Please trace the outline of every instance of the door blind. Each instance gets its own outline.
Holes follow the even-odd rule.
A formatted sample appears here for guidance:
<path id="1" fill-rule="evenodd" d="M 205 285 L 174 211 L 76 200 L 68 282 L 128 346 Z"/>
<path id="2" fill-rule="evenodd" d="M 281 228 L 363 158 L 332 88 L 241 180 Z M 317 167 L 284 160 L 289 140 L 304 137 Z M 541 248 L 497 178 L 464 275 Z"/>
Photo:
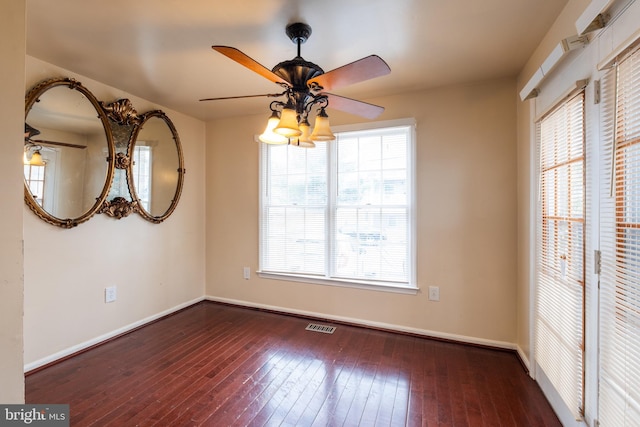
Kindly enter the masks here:
<path id="1" fill-rule="evenodd" d="M 601 236 L 602 268 L 600 290 L 600 353 L 599 420 L 602 427 L 637 426 L 640 419 L 640 52 L 636 50 L 607 74 L 603 80 L 603 123 L 601 139 L 604 146 L 602 152 L 603 177 L 601 181 Z"/>
<path id="2" fill-rule="evenodd" d="M 584 139 L 584 91 L 565 101 L 538 123 L 538 151 L 540 182 L 540 195 L 538 205 L 535 334 L 535 353 L 536 361 L 568 407 L 577 419 L 581 418 L 583 405 L 584 281 L 584 172 L 585 162 Z"/>

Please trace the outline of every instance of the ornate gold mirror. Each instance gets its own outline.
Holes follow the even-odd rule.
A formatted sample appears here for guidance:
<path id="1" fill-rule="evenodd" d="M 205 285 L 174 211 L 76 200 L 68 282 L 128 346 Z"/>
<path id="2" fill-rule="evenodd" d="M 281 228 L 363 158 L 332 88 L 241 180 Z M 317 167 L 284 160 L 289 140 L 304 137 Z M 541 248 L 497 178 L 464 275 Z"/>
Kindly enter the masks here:
<path id="1" fill-rule="evenodd" d="M 132 134 L 129 150 L 130 167 L 127 175 L 129 188 L 139 213 L 146 219 L 155 223 L 163 222 L 174 210 L 180 198 L 185 170 L 182 150 L 178 134 L 171 120 L 161 110 L 153 110 L 142 115 Z"/>
<path id="2" fill-rule="evenodd" d="M 27 94 L 25 112 L 24 170 L 25 178 L 25 201 L 34 213 L 51 224 L 66 228 L 70 228 L 86 221 L 98 211 L 108 194 L 114 170 L 114 145 L 107 117 L 94 95 L 78 81 L 68 78 L 56 78 L 39 83 Z"/>

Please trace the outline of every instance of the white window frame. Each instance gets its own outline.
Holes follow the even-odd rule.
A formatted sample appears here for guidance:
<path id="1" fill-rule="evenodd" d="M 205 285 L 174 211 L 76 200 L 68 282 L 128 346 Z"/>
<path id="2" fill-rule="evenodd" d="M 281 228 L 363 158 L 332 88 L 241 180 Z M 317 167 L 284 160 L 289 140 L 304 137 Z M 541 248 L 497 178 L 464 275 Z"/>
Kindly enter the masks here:
<path id="1" fill-rule="evenodd" d="M 414 119 L 393 120 L 333 127 L 333 132 L 337 134 L 347 132 L 362 131 L 400 127 L 409 127 L 408 156 L 407 175 L 409 200 L 408 213 L 408 258 L 410 262 L 407 284 L 393 282 L 371 281 L 352 279 L 341 279 L 333 277 L 329 277 L 331 261 L 328 260 L 325 269 L 326 276 L 322 277 L 299 274 L 263 271 L 262 260 L 262 254 L 259 255 L 260 265 L 257 273 L 261 278 L 290 281 L 323 285 L 344 287 L 382 291 L 407 294 L 416 294 L 419 290 L 417 283 L 416 226 L 416 199 L 415 195 L 416 169 L 416 138 L 415 129 L 416 125 Z M 327 208 L 329 213 L 327 221 L 329 222 L 326 233 L 328 245 L 332 247 L 333 223 L 333 213 L 335 202 L 334 180 L 336 175 L 335 162 L 335 150 L 330 147 L 328 151 L 327 172 L 328 197 Z M 259 203 L 260 243 L 263 239 L 263 231 L 262 227 L 263 215 L 263 196 L 264 192 L 262 179 L 264 175 L 266 144 L 261 143 L 260 160 L 260 199 Z M 291 147 L 291 149 L 305 149 L 307 148 Z"/>
<path id="2" fill-rule="evenodd" d="M 588 225 L 585 230 L 586 305 L 585 320 L 585 418 L 577 422 L 541 370 L 537 366 L 535 355 L 535 334 L 532 329 L 534 309 L 534 297 L 529 298 L 529 367 L 531 375 L 535 378 L 554 409 L 563 425 L 581 427 L 601 425 L 600 415 L 601 361 L 600 354 L 602 350 L 601 325 L 602 287 L 599 264 L 604 272 L 607 261 L 605 252 L 600 250 L 604 245 L 603 235 L 604 225 L 602 206 L 610 191 L 609 186 L 603 186 L 601 180 L 612 173 L 603 160 L 607 150 L 605 141 L 610 141 L 605 131 L 604 101 L 606 89 L 604 78 L 607 69 L 615 63 L 640 37 L 640 2 L 633 0 L 611 0 L 612 6 L 609 10 L 611 18 L 603 29 L 589 34 L 589 43 L 582 49 L 577 49 L 563 59 L 552 72 L 548 73 L 539 88 L 538 95 L 530 101 L 529 123 L 533 128 L 537 117 L 544 114 L 578 81 L 587 81 L 585 113 L 587 121 L 586 136 L 587 145 L 586 204 L 587 208 L 586 219 Z M 535 154 L 530 151 L 529 189 L 530 195 L 528 210 L 529 218 L 535 218 L 537 197 L 538 177 L 535 171 Z M 536 253 L 534 227 L 530 227 L 527 231 L 531 239 L 529 243 L 529 256 Z M 529 264 L 528 276 L 531 292 L 533 288 L 535 272 L 535 261 Z M 530 150 L 535 147 L 533 131 L 530 127 L 529 132 Z"/>
<path id="3" fill-rule="evenodd" d="M 533 317 L 534 325 L 533 345 L 538 375 L 542 373 L 555 389 L 576 420 L 584 418 L 584 328 L 586 276 L 585 272 L 586 220 L 586 170 L 587 166 L 586 135 L 587 122 L 585 113 L 586 101 L 584 88 L 571 91 L 548 112 L 536 122 L 536 144 L 538 148 L 535 156 L 538 178 L 538 188 L 535 223 L 536 253 L 534 286 L 535 290 Z M 559 255 L 554 251 L 560 251 L 563 245 L 557 241 L 561 233 L 549 235 L 548 226 L 553 224 L 558 228 L 564 222 L 569 230 L 573 227 L 581 228 L 582 232 L 575 235 L 568 233 L 566 253 Z M 580 182 L 566 181 L 561 171 L 572 166 L 581 168 L 582 174 L 574 174 L 571 178 L 582 177 Z M 546 124 L 555 131 L 545 134 L 541 131 L 545 120 L 554 118 L 563 124 L 555 129 L 552 124 Z M 556 198 L 565 194 L 569 198 L 564 200 L 568 210 L 563 217 L 557 216 L 563 201 Z M 542 169 L 543 153 L 545 149 L 553 148 L 546 154 L 553 159 L 546 158 L 546 169 Z M 570 331 L 575 335 L 565 336 L 561 339 L 555 339 L 557 333 Z M 544 180 L 545 172 L 552 172 L 556 178 Z M 576 149 L 576 141 L 581 142 L 582 152 L 570 152 Z M 546 194 L 552 195 L 551 206 L 546 206 L 549 201 L 542 197 Z M 573 202 L 583 207 L 577 213 L 572 207 Z M 581 250 L 573 253 L 574 245 L 579 241 Z M 566 194 L 560 187 L 563 183 L 567 184 Z M 580 116 L 574 116 L 575 108 L 581 112 Z M 582 195 L 582 199 L 576 200 L 575 195 Z M 580 185 L 572 190 L 574 184 Z M 578 134 L 571 133 L 580 130 Z"/>

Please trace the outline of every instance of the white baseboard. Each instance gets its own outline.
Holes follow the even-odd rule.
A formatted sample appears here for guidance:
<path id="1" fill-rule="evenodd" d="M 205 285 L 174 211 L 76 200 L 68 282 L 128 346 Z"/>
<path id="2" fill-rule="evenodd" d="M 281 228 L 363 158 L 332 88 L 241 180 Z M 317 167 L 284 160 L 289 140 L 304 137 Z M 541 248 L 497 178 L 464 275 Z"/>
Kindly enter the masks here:
<path id="1" fill-rule="evenodd" d="M 276 306 L 258 304 L 240 300 L 230 299 L 211 296 L 206 296 L 205 299 L 211 301 L 267 310 L 283 313 L 337 321 L 357 325 L 413 334 L 432 338 L 436 338 L 465 343 L 511 350 L 518 350 L 517 345 L 513 343 L 505 342 L 461 335 L 444 333 L 428 330 L 407 327 L 399 325 L 377 322 L 368 321 L 360 319 L 340 316 L 334 316 L 321 313 L 298 310 Z"/>
<path id="2" fill-rule="evenodd" d="M 519 357 L 526 368 L 529 374 L 532 378 L 534 378 L 529 359 L 527 355 L 522 349 L 519 345 L 516 345 L 516 349 Z"/>
<path id="3" fill-rule="evenodd" d="M 328 315 L 323 313 L 313 312 L 255 303 L 239 300 L 208 296 L 194 299 L 127 325 L 115 330 L 24 365 L 24 372 L 28 372 L 83 350 L 144 325 L 165 316 L 199 302 L 205 300 L 273 311 L 283 313 L 330 320 L 369 327 L 413 334 L 429 338 L 436 338 L 465 343 L 511 350 L 515 350 L 529 369 L 529 363 L 528 359 L 520 347 L 512 343 L 467 336 L 408 327 L 392 324 L 368 321 L 349 317 Z"/>
<path id="4" fill-rule="evenodd" d="M 540 388 L 564 427 L 589 427 L 585 420 L 576 420 L 569 409 L 560 396 L 540 366 L 536 362 L 536 380 Z"/>
<path id="5" fill-rule="evenodd" d="M 160 318 L 204 300 L 206 297 L 200 297 L 178 305 L 120 328 L 63 350 L 30 363 L 24 365 L 24 372 L 27 372 L 68 356 L 100 343 L 144 325 Z"/>

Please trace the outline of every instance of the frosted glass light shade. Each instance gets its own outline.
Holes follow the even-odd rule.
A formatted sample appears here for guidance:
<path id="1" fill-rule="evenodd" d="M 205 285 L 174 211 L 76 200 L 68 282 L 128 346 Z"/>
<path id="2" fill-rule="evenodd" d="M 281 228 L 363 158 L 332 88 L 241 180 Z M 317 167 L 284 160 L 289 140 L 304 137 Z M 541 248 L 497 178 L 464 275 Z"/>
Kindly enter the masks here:
<path id="1" fill-rule="evenodd" d="M 46 165 L 39 150 L 36 150 L 33 154 L 29 162 L 30 165 L 35 166 L 42 166 Z"/>
<path id="2" fill-rule="evenodd" d="M 299 127 L 302 133 L 295 141 L 294 145 L 305 148 L 311 148 L 315 147 L 315 143 L 310 139 L 310 135 L 311 131 L 310 125 L 306 119 L 300 123 Z"/>
<path id="3" fill-rule="evenodd" d="M 330 128 L 329 120 L 324 108 L 322 108 L 316 118 L 313 132 L 309 138 L 313 141 L 331 141 L 336 139 Z"/>
<path id="4" fill-rule="evenodd" d="M 290 138 L 301 136 L 302 132 L 298 126 L 297 115 L 296 111 L 291 108 L 284 108 L 282 111 L 280 120 L 277 126 L 275 127 L 274 132 L 283 136 Z"/>
<path id="5" fill-rule="evenodd" d="M 275 110 L 268 120 L 267 126 L 262 134 L 257 138 L 261 141 L 268 144 L 287 144 L 289 139 L 285 137 L 274 132 L 273 130 L 278 124 L 280 120 L 278 114 Z"/>

